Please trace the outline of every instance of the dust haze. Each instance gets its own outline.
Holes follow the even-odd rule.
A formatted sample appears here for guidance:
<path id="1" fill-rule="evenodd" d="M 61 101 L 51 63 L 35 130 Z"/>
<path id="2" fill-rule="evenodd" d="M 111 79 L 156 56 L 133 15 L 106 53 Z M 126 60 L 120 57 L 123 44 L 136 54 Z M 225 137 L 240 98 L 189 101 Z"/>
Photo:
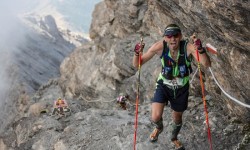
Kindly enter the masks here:
<path id="1" fill-rule="evenodd" d="M 12 77 L 13 65 L 15 58 L 13 57 L 15 53 L 18 53 L 19 49 L 18 50 L 19 45 L 23 42 L 25 34 L 27 34 L 24 29 L 23 29 L 20 21 L 19 16 L 27 11 L 31 8 L 31 6 L 35 4 L 35 1 L 27 0 L 23 0 L 21 1 L 17 0 L 13 0 L 5 1 L 1 0 L 0 3 L 1 8 L 0 11 L 0 54 L 1 52 L 0 59 L 0 109 L 5 102 L 7 98 L 9 89 L 13 83 Z"/>

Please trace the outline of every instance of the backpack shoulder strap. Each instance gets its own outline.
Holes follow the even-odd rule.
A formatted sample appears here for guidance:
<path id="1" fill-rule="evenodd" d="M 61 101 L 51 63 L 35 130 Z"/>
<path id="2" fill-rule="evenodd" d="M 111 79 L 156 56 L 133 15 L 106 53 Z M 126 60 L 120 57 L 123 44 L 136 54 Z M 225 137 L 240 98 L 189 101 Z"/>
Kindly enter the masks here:
<path id="1" fill-rule="evenodd" d="M 163 41 L 163 49 L 162 54 L 160 58 L 164 57 L 165 55 L 166 54 L 167 54 L 169 50 L 167 44 L 167 43 L 164 39 Z"/>
<path id="2" fill-rule="evenodd" d="M 180 40 L 180 55 L 178 61 L 179 59 L 178 64 L 181 65 L 185 65 L 186 63 L 187 54 L 186 49 L 187 41 L 182 40 L 181 42 Z"/>

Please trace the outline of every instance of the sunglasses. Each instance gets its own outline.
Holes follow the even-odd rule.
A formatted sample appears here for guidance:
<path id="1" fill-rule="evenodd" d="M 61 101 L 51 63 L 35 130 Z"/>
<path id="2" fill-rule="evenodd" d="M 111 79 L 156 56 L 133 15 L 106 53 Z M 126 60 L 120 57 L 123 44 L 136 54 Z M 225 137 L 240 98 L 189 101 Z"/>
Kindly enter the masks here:
<path id="1" fill-rule="evenodd" d="M 171 37 L 178 38 L 180 34 L 178 33 L 174 34 L 166 35 L 167 38 L 173 38 Z"/>

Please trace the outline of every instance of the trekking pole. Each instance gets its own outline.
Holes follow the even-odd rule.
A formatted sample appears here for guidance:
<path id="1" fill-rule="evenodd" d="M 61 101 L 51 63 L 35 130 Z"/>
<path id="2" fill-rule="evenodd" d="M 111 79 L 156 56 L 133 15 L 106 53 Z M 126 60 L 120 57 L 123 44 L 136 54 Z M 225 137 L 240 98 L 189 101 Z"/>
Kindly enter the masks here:
<path id="1" fill-rule="evenodd" d="M 138 118 L 138 108 L 140 96 L 140 89 L 139 91 L 140 83 L 140 79 L 141 63 L 141 58 L 143 47 L 143 39 L 141 36 L 140 47 L 139 55 L 138 64 L 139 64 L 138 67 L 138 72 L 137 87 L 137 92 L 136 101 L 136 105 L 135 120 L 135 124 L 134 128 L 135 126 L 134 133 L 134 150 L 136 150 L 136 140 L 137 134 Z"/>
<path id="2" fill-rule="evenodd" d="M 204 110 L 206 119 L 206 122 L 208 134 L 208 138 L 210 145 L 210 150 L 212 150 L 212 144 L 211 133 L 209 124 L 209 120 L 207 108 L 205 96 L 204 84 L 202 78 L 202 74 L 200 64 L 200 62 L 198 50 L 196 50 L 198 65 L 199 74 L 200 82 L 202 93 L 202 98 L 204 106 Z"/>

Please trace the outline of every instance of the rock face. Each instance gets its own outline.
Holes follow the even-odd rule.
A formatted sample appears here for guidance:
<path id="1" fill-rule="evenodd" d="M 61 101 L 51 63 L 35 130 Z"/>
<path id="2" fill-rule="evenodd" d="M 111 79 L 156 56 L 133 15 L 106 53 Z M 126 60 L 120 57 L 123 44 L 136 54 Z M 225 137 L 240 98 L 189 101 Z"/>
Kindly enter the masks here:
<path id="1" fill-rule="evenodd" d="M 231 94 L 230 95 L 243 102 L 249 104 L 249 72 L 249 65 L 246 63 L 249 59 L 249 38 L 250 33 L 248 23 L 250 18 L 245 14 L 249 14 L 249 1 L 242 1 L 242 2 L 231 0 L 225 4 L 218 1 L 193 1 L 189 0 L 183 1 L 146 1 L 134 0 L 129 2 L 105 0 L 104 2 L 97 5 L 93 17 L 90 33 L 91 37 L 95 43 L 95 47 L 87 48 L 86 46 L 76 51 L 69 58 L 65 60 L 61 67 L 62 79 L 67 81 L 66 85 L 75 85 L 67 87 L 74 91 L 79 87 L 85 86 L 90 84 L 97 90 L 103 90 L 101 82 L 105 82 L 107 87 L 112 87 L 116 92 L 120 86 L 125 82 L 128 89 L 134 79 L 135 71 L 131 64 L 133 52 L 131 52 L 135 43 L 140 41 L 141 32 L 146 44 L 146 49 L 156 41 L 160 39 L 162 34 L 159 33 L 159 28 L 161 32 L 168 23 L 176 23 L 181 27 L 186 38 L 194 32 L 197 32 L 199 37 L 203 40 L 203 43 L 210 43 L 218 49 L 218 55 L 210 54 L 213 72 L 225 91 Z M 245 121 L 249 121 L 249 110 L 230 101 L 223 94 L 213 80 L 208 70 L 206 76 L 206 90 L 215 98 L 222 99 L 231 113 L 239 116 Z M 158 67 L 155 67 L 159 60 L 157 58 L 150 63 L 152 64 L 147 64 L 142 69 L 143 74 L 142 77 L 143 86 L 147 83 L 152 83 L 157 74 L 151 74 L 157 71 Z M 147 85 L 143 91 L 147 93 L 152 93 L 152 87 Z M 88 59 L 83 59 L 75 63 L 75 56 L 82 57 L 88 57 Z M 87 67 L 89 71 L 87 77 L 83 72 Z M 85 56 L 79 52 L 84 50 Z M 74 64 L 75 68 L 67 65 Z M 91 56 L 87 55 L 89 52 Z"/>
<path id="2" fill-rule="evenodd" d="M 31 99 L 32 105 L 28 105 L 31 111 L 34 106 L 44 103 L 49 110 L 49 102 L 59 96 L 65 97 L 68 101 L 72 110 L 71 116 L 60 118 L 39 112 L 35 112 L 35 117 L 24 112 L 25 115 L 16 117 L 0 138 L 0 147 L 12 149 L 82 149 L 86 150 L 103 149 L 121 150 L 132 149 L 134 132 L 134 119 L 136 88 L 138 72 L 132 65 L 133 51 L 134 46 L 142 36 L 146 44 L 145 51 L 156 41 L 162 38 L 161 33 L 167 24 L 175 23 L 182 27 L 184 38 L 188 38 L 193 32 L 197 32 L 203 43 L 210 43 L 218 49 L 218 55 L 210 54 L 213 72 L 225 91 L 232 96 L 249 105 L 250 104 L 249 79 L 250 64 L 246 63 L 249 59 L 249 21 L 250 1 L 240 1 L 232 0 L 228 1 L 204 0 L 195 1 L 191 0 L 177 1 L 131 0 L 123 1 L 105 0 L 96 6 L 93 17 L 90 33 L 92 41 L 77 48 L 67 57 L 63 61 L 60 67 L 61 78 L 53 80 L 41 87 Z M 218 150 L 229 149 L 250 149 L 250 116 L 248 109 L 233 102 L 223 94 L 214 81 L 209 71 L 202 67 L 203 71 L 212 137 L 213 148 Z M 153 96 L 155 81 L 161 68 L 159 58 L 155 57 L 143 66 L 142 65 L 140 91 L 141 97 L 140 101 L 137 145 L 137 149 L 144 150 L 155 150 L 171 149 L 169 135 L 171 124 L 171 111 L 168 105 L 165 109 L 163 118 L 164 122 L 164 131 L 160 136 L 157 143 L 148 143 L 148 137 L 152 129 L 150 122 L 150 100 Z M 195 75 L 192 83 L 191 94 L 189 98 L 189 107 L 184 116 L 184 123 L 179 137 L 187 149 L 209 149 L 204 110 L 202 102 L 198 75 Z M 115 99 L 121 91 L 129 94 L 128 110 L 121 110 L 116 104 Z M 193 69 L 198 68 L 194 61 Z"/>

